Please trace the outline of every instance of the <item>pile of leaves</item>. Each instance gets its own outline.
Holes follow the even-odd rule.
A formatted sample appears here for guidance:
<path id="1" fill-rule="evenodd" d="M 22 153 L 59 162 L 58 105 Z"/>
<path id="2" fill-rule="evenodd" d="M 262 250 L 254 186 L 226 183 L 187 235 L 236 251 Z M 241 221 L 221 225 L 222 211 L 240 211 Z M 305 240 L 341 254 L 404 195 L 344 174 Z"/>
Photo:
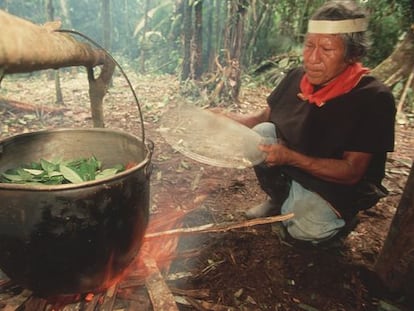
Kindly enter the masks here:
<path id="1" fill-rule="evenodd" d="M 82 182 L 101 179 L 113 176 L 118 173 L 125 170 L 125 168 L 122 164 L 118 164 L 111 168 L 102 169 L 102 163 L 93 156 L 88 158 L 81 158 L 67 161 L 59 160 L 50 161 L 43 159 L 38 162 L 34 162 L 10 169 L 1 174 L 0 178 L 0 182 L 7 183 L 46 185 L 56 185 Z"/>

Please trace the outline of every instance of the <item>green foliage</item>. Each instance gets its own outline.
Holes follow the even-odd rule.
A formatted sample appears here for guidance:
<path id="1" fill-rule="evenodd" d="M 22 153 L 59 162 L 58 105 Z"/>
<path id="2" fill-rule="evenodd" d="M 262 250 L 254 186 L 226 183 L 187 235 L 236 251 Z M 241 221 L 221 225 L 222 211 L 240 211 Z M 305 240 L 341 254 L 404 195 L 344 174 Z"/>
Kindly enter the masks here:
<path id="1" fill-rule="evenodd" d="M 177 71 L 180 60 L 180 56 L 177 50 L 171 50 L 171 43 L 165 38 L 161 32 L 157 31 L 148 31 L 139 42 L 140 49 L 145 52 L 146 66 L 146 71 L 153 73 L 164 73 L 173 74 Z"/>
<path id="2" fill-rule="evenodd" d="M 368 56 L 365 61 L 367 65 L 373 68 L 392 53 L 399 38 L 408 28 L 412 20 L 410 13 L 412 9 L 407 10 L 407 4 L 402 1 L 397 1 L 380 0 L 376 1 L 365 1 L 367 11 L 370 13 L 370 23 L 369 30 L 371 42 L 371 47 Z"/>
<path id="3" fill-rule="evenodd" d="M 278 85 L 288 71 L 299 66 L 302 62 L 302 59 L 299 53 L 290 52 L 292 53 L 287 53 L 278 55 L 277 57 L 273 57 L 262 62 L 249 74 L 254 77 L 255 81 L 272 88 Z"/>
<path id="4" fill-rule="evenodd" d="M 238 5 L 245 17 L 242 56 L 242 68 L 251 68 L 276 55 L 300 49 L 309 16 L 326 0 L 284 0 L 280 1 L 272 0 L 251 1 L 191 0 L 190 4 L 193 9 L 196 3 L 203 4 L 203 69 L 212 68 L 211 61 L 225 46 L 223 39 L 235 16 L 228 16 L 230 5 Z M 111 46 L 109 52 L 124 56 L 131 62 L 139 63 L 141 55 L 145 57 L 145 64 L 150 72 L 177 73 L 183 60 L 183 6 L 186 1 L 160 0 L 151 0 L 146 13 L 146 0 L 112 0 L 110 9 L 111 23 Z M 372 67 L 380 62 L 392 52 L 399 37 L 413 23 L 413 13 L 412 0 L 360 0 L 361 5 L 365 6 L 371 14 L 370 30 L 373 45 L 366 63 Z M 63 23 L 62 28 L 72 28 L 85 34 L 101 44 L 103 40 L 102 1 L 80 0 L 73 0 L 53 1 L 55 12 L 55 17 L 61 19 Z M 21 17 L 40 24 L 46 21 L 45 1 L 41 0 L 15 0 L 11 1 L 0 1 L 0 8 Z M 143 33 L 145 20 L 147 21 L 146 34 Z M 60 6 L 66 2 L 67 12 Z"/>
<path id="5" fill-rule="evenodd" d="M 49 161 L 42 159 L 38 162 L 34 162 L 10 169 L 0 175 L 0 182 L 7 183 L 46 185 L 55 185 L 73 183 L 79 183 L 87 181 L 96 180 L 113 176 L 117 173 L 125 170 L 124 165 L 116 165 L 112 168 L 102 169 L 102 163 L 93 156 L 89 158 L 84 158 L 68 161 L 57 160 L 55 161 Z"/>
<path id="6" fill-rule="evenodd" d="M 397 36 L 400 32 L 400 26 L 398 22 L 394 16 L 386 16 L 381 19 L 381 23 L 377 23 L 373 26 L 376 28 L 374 33 L 373 31 L 371 37 L 372 43 L 372 47 L 369 52 L 367 62 L 371 67 L 375 67 L 378 64 L 384 59 L 391 54 L 398 40 L 398 36 Z"/>

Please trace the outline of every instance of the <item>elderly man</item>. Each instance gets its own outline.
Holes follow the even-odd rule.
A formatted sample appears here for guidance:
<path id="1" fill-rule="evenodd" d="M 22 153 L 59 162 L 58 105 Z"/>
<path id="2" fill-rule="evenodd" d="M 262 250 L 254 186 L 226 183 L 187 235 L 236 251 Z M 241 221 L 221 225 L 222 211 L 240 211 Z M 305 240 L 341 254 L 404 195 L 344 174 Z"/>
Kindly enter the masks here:
<path id="1" fill-rule="evenodd" d="M 293 212 L 295 217 L 283 223 L 290 236 L 296 239 L 318 243 L 328 240 L 344 229 L 360 210 L 372 207 L 381 197 L 386 195 L 386 190 L 381 184 L 384 174 L 387 152 L 393 151 L 394 140 L 395 103 L 391 92 L 359 63 L 368 50 L 365 35 L 368 23 L 366 14 L 352 1 L 332 1 L 324 4 L 310 19 L 303 49 L 303 67 L 290 71 L 267 99 L 268 107 L 258 113 L 250 115 L 226 114 L 231 118 L 252 128 L 264 137 L 264 144 L 259 147 L 268 154 L 264 162 L 254 168 L 262 189 L 270 196 L 268 201 L 247 211 L 247 218 L 262 217 Z"/>

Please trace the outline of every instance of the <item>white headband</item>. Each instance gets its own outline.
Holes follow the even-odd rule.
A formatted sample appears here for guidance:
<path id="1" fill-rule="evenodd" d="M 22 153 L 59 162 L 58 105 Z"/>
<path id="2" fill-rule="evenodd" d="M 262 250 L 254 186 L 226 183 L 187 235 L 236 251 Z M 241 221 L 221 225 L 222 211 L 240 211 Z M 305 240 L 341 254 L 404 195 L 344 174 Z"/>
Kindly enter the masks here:
<path id="1" fill-rule="evenodd" d="M 358 19 L 334 20 L 310 20 L 308 24 L 308 32 L 311 33 L 329 34 L 348 33 L 359 32 L 366 31 L 368 27 L 368 22 L 366 18 L 356 18 Z"/>

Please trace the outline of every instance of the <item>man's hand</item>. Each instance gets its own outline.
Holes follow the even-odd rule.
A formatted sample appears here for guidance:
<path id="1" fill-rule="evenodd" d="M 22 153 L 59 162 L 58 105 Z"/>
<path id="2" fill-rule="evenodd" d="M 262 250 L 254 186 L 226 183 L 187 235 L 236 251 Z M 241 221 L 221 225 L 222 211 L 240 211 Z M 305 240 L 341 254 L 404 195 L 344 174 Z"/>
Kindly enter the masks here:
<path id="1" fill-rule="evenodd" d="M 258 148 L 268 154 L 264 162 L 269 166 L 280 165 L 288 165 L 296 167 L 310 174 L 327 181 L 350 185 L 358 182 L 365 173 L 372 157 L 372 154 L 360 152 L 344 152 L 342 159 L 318 158 L 308 156 L 295 151 L 282 144 L 274 144 L 270 145 L 260 145 Z"/>
<path id="2" fill-rule="evenodd" d="M 259 149 L 267 154 L 267 156 L 265 160 L 266 165 L 270 166 L 283 165 L 288 165 L 291 155 L 288 154 L 292 151 L 283 145 L 284 144 L 276 143 L 278 144 L 264 145 L 259 145 Z"/>

